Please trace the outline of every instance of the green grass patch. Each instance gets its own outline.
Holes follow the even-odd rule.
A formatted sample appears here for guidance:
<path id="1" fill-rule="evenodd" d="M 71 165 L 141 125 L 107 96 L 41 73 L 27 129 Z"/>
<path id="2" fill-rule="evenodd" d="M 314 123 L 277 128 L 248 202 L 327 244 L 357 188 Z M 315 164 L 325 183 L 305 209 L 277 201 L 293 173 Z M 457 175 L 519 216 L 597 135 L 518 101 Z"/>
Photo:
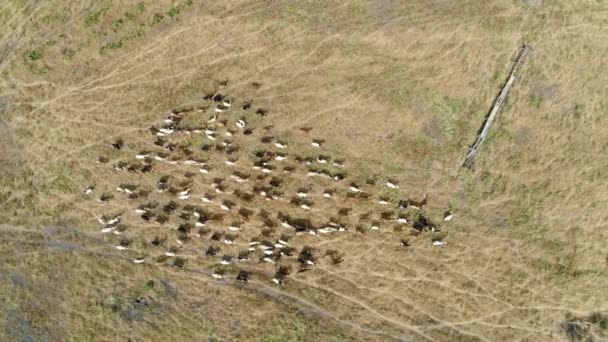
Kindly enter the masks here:
<path id="1" fill-rule="evenodd" d="M 87 14 L 84 21 L 86 26 L 88 27 L 93 25 L 99 22 L 102 16 L 108 11 L 109 7 L 105 7 L 96 11 L 92 11 Z"/>
<path id="2" fill-rule="evenodd" d="M 530 105 L 538 109 L 539 108 L 541 107 L 543 102 L 543 98 L 541 96 L 535 95 L 530 95 L 528 99 Z"/>
<path id="3" fill-rule="evenodd" d="M 125 22 L 124 19 L 120 18 L 112 22 L 111 27 L 112 31 L 117 32 L 123 26 Z"/>
<path id="4" fill-rule="evenodd" d="M 174 6 L 176 7 L 172 7 L 168 12 L 167 10 L 167 15 L 172 18 L 174 18 L 179 15 L 181 11 L 181 7 L 179 6 Z"/>
<path id="5" fill-rule="evenodd" d="M 162 13 L 155 13 L 153 16 L 152 21 L 152 25 L 154 25 L 159 23 L 163 21 L 165 17 Z"/>
<path id="6" fill-rule="evenodd" d="M 39 50 L 31 50 L 26 54 L 27 58 L 31 61 L 35 61 L 41 59 L 43 56 L 41 51 Z"/>

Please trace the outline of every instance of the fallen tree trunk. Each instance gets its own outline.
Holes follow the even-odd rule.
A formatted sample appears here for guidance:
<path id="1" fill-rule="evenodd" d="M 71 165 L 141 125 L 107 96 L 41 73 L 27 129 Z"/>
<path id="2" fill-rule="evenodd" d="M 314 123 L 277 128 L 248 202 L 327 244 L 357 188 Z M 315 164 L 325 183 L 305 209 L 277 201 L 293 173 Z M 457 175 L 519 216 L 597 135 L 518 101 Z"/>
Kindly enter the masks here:
<path id="1" fill-rule="evenodd" d="M 530 46 L 524 45 L 521 49 L 508 77 L 507 81 L 496 99 L 483 125 L 474 144 L 469 149 L 462 166 L 466 168 L 472 168 L 476 156 L 480 147 L 487 136 L 494 120 L 497 114 L 505 100 L 514 82 L 516 74 L 520 67 L 523 63 L 530 50 Z"/>

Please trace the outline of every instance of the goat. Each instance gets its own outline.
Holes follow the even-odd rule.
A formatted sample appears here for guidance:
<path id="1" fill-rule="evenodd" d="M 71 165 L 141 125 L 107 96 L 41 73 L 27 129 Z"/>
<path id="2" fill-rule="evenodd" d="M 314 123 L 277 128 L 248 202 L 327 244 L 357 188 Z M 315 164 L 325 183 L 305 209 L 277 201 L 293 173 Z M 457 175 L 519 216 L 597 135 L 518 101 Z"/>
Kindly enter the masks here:
<path id="1" fill-rule="evenodd" d="M 250 272 L 242 270 L 237 274 L 236 280 L 246 282 L 248 282 L 250 276 Z"/>

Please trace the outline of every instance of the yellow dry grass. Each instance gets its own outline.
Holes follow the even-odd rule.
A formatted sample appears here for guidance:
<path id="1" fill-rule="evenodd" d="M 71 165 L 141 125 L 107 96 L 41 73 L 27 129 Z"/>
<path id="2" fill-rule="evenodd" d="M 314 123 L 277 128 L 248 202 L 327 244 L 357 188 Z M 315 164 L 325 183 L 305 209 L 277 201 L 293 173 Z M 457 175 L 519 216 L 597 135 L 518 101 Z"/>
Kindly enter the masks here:
<path id="1" fill-rule="evenodd" d="M 72 340 L 317 340 L 548 341 L 568 339 L 561 324 L 568 319 L 607 311 L 606 211 L 608 200 L 605 151 L 608 77 L 605 72 L 608 8 L 603 1 L 300 1 L 244 1 L 215 2 L 185 1 L 62 1 L 34 2 L 13 0 L 0 4 L 0 224 L 2 264 L 0 290 L 3 339 Z M 346 159 L 350 180 L 397 178 L 401 186 L 399 193 L 388 193 L 393 199 L 430 197 L 427 212 L 437 222 L 448 206 L 456 213 L 455 220 L 443 226 L 445 246 L 431 247 L 431 232 L 411 238 L 406 231 L 351 232 L 340 235 L 294 237 L 294 245 L 344 251 L 344 262 L 335 266 L 323 258 L 311 271 L 289 276 L 282 288 L 271 284 L 272 266 L 252 264 L 259 276 L 244 286 L 230 278 L 215 280 L 208 275 L 213 263 L 201 250 L 208 243 L 194 243 L 185 254 L 189 261 L 184 269 L 155 264 L 135 265 L 130 260 L 135 255 L 115 250 L 116 239 L 99 233 L 96 215 L 131 209 L 133 204 L 119 195 L 106 205 L 81 195 L 84 187 L 91 184 L 107 192 L 134 178 L 94 163 L 101 154 L 117 161 L 150 145 L 149 126 L 159 123 L 169 110 L 194 101 L 226 79 L 230 83 L 221 91 L 271 110 L 267 123 L 300 154 L 311 137 L 325 139 L 326 153 Z M 478 158 L 474 172 L 460 169 L 463 156 L 523 42 L 534 49 Z M 144 253 L 159 253 L 145 244 L 160 228 L 132 220 L 129 235 Z M 584 333 L 606 338 L 605 323 L 594 321 Z M 138 183 L 154 187 L 157 174 L 137 177 Z M 118 137 L 126 140 L 123 151 L 113 151 L 109 145 Z M 313 211 L 323 216 L 338 207 L 321 205 Z M 413 246 L 405 250 L 398 245 L 401 237 L 410 238 Z M 349 205 L 363 212 L 374 208 L 351 201 Z M 301 126 L 313 127 L 308 137 L 297 131 Z M 243 236 L 243 242 L 258 232 L 252 227 Z M 296 178 L 293 188 L 311 182 Z M 199 178 L 201 189 L 209 184 Z"/>

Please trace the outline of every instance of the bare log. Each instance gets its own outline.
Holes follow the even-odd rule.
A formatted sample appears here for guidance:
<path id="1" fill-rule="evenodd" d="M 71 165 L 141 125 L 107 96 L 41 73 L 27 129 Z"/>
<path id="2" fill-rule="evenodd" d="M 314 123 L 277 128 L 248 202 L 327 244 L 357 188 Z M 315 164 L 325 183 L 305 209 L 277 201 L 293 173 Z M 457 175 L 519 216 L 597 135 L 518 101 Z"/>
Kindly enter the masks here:
<path id="1" fill-rule="evenodd" d="M 501 91 L 495 100 L 493 106 L 488 114 L 475 142 L 469 149 L 462 166 L 466 168 L 472 168 L 476 156 L 479 151 L 479 149 L 483 142 L 486 138 L 493 122 L 502 105 L 507 97 L 510 90 L 515 80 L 517 72 L 531 49 L 528 45 L 524 45 L 521 49 L 508 77 L 507 81 L 501 90 Z"/>

